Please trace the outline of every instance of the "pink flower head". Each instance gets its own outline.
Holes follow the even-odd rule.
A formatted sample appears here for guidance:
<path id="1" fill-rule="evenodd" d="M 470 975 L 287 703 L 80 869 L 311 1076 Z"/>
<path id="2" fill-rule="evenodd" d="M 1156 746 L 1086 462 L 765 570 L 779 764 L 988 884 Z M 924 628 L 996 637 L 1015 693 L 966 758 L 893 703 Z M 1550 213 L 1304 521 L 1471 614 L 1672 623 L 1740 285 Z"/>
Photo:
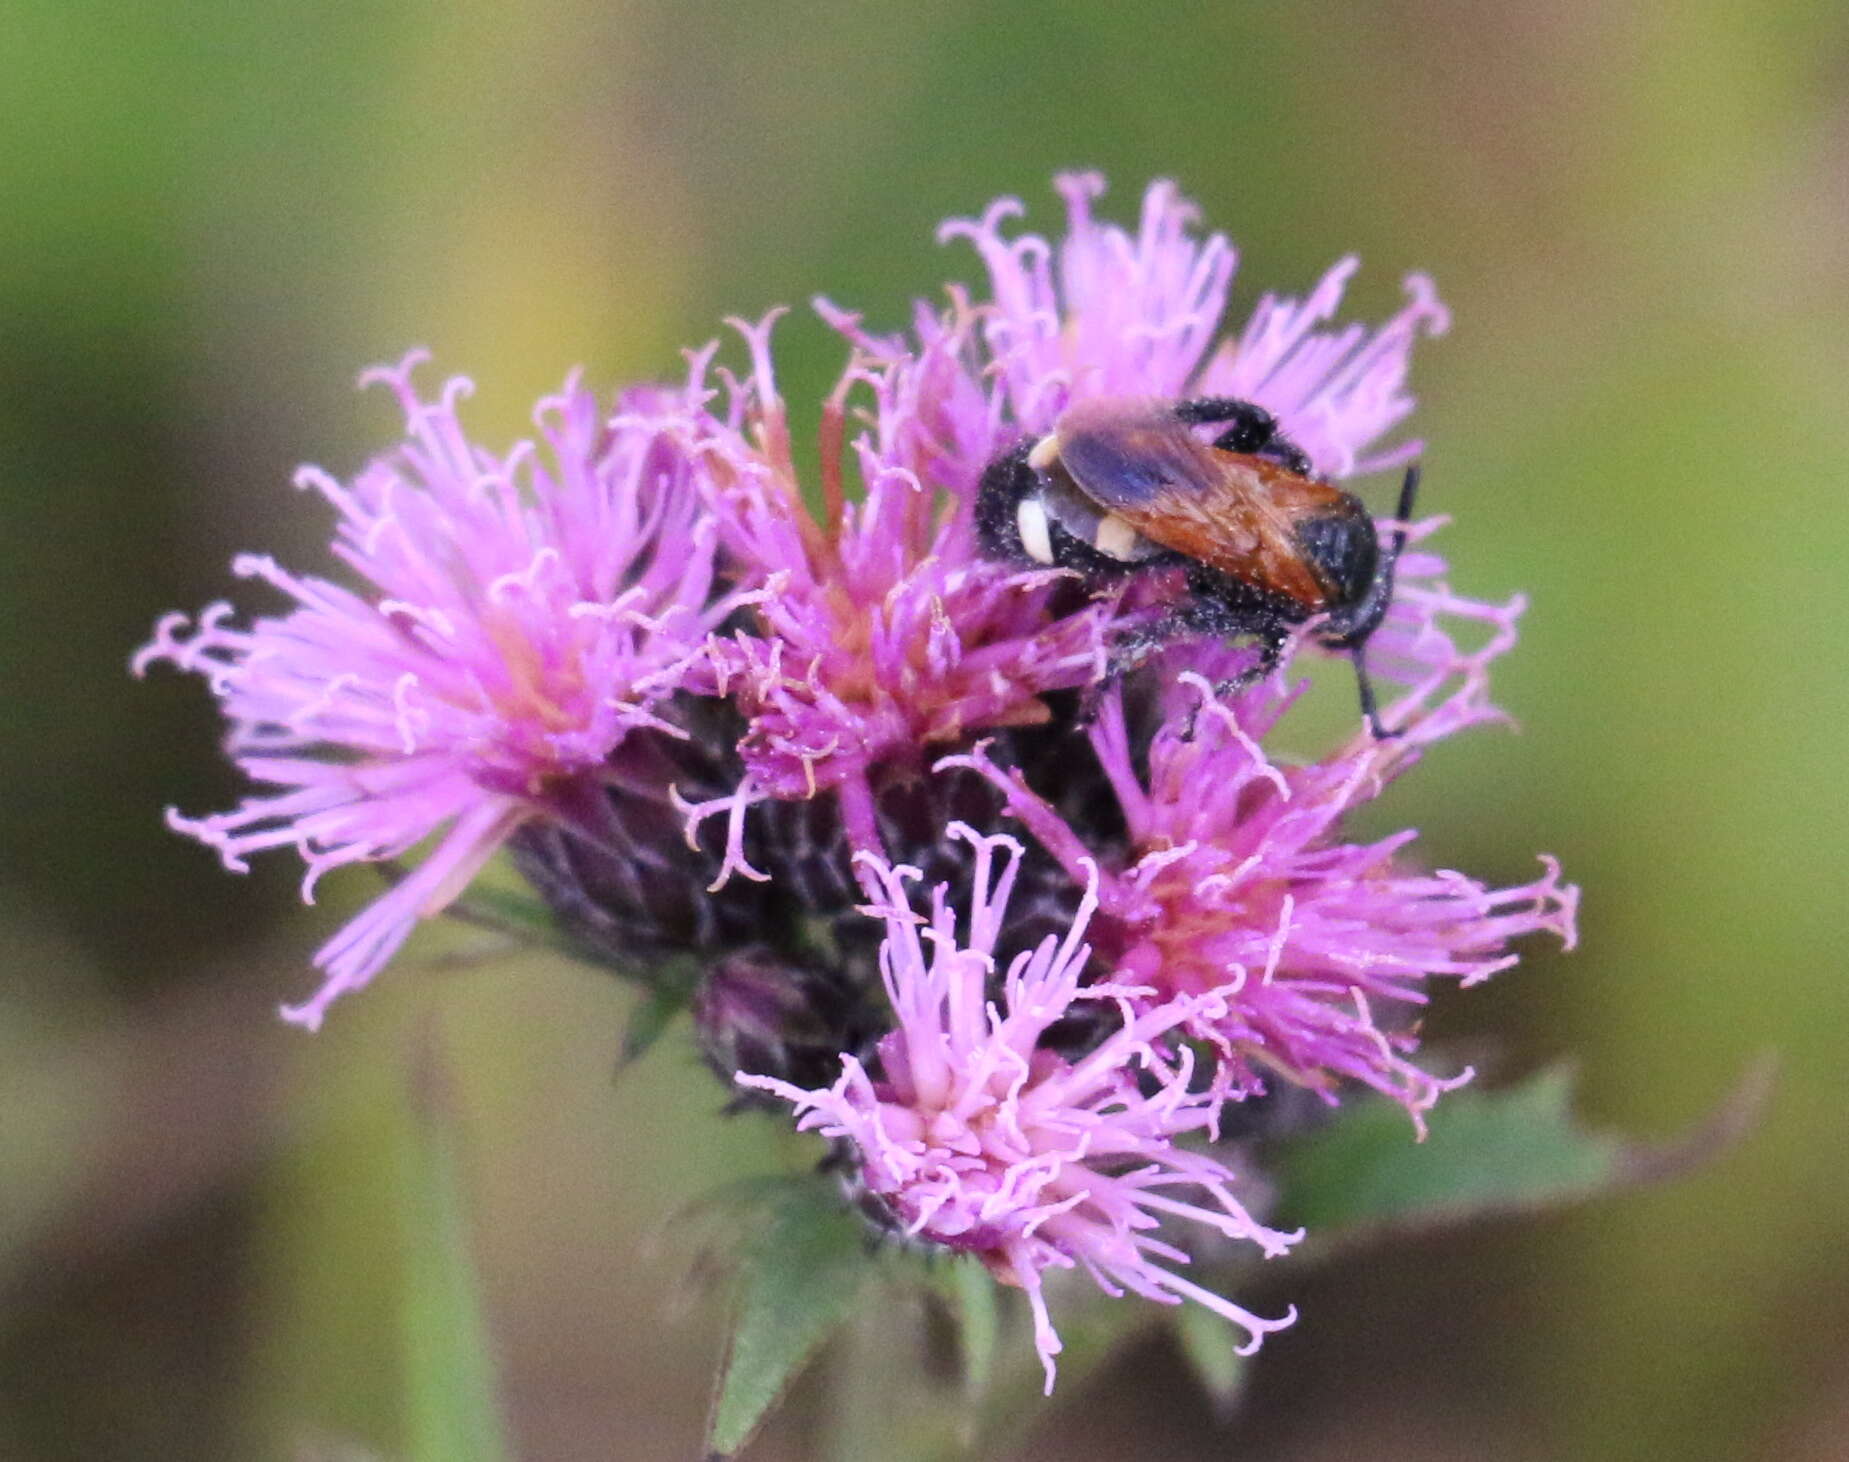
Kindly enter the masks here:
<path id="1" fill-rule="evenodd" d="M 773 317 L 742 329 L 753 367 L 745 381 L 729 379 L 730 405 L 722 420 L 702 415 L 685 423 L 714 487 L 725 550 L 746 584 L 759 585 L 752 624 L 715 639 L 711 650 L 721 693 L 733 696 L 751 723 L 739 749 L 748 775 L 735 796 L 695 809 L 696 817 L 725 808 L 733 814 L 731 870 L 755 875 L 738 851 L 738 815 L 754 799 L 801 800 L 835 789 L 854 846 L 875 851 L 873 768 L 894 761 L 915 775 L 934 749 L 957 743 L 973 730 L 1039 723 L 1047 718 L 1041 692 L 1088 683 L 1103 671 L 1102 607 L 1055 619 L 1047 610 L 1060 575 L 1010 575 L 977 554 L 972 517 L 976 480 L 1002 440 L 997 407 L 968 364 L 973 316 L 960 302 L 942 317 L 919 309 L 916 348 L 866 335 L 855 318 L 822 304 L 823 315 L 850 339 L 855 353 L 824 413 L 821 470 L 822 517 L 811 514 L 793 464 L 769 346 Z M 847 401 L 860 391 L 872 398 L 851 454 L 862 492 L 850 503 L 843 487 Z"/>
<path id="2" fill-rule="evenodd" d="M 981 837 L 959 823 L 949 831 L 970 841 L 975 853 L 968 917 L 961 937 L 945 884 L 934 888 L 929 919 L 913 912 L 905 886 L 918 872 L 868 859 L 881 900 L 866 911 L 886 921 L 879 963 L 897 1025 L 880 1043 L 877 1074 L 847 1055 L 841 1078 L 830 1088 L 809 1091 L 772 1078 L 740 1075 L 739 1083 L 779 1095 L 803 1113 L 800 1124 L 854 1147 L 862 1185 L 906 1234 L 977 1256 L 999 1280 L 1027 1291 L 1050 1393 L 1060 1344 L 1042 1292 L 1045 1271 L 1080 1266 L 1110 1295 L 1128 1290 L 1168 1305 L 1194 1299 L 1247 1330 L 1246 1354 L 1296 1318 L 1262 1319 L 1173 1272 L 1188 1255 L 1152 1234 L 1165 1217 L 1194 1222 L 1278 1256 L 1298 1238 L 1260 1226 L 1231 1192 L 1233 1176 L 1217 1159 L 1174 1145 L 1182 1134 L 1214 1131 L 1220 1104 L 1217 1094 L 1192 1090 L 1193 1060 L 1185 1046 L 1172 1059 L 1159 1049 L 1163 1038 L 1219 1007 L 1215 991 L 1126 1005 L 1135 992 L 1112 985 L 1079 986 L 1092 952 L 1083 941 L 1095 900 L 1088 894 L 1063 941 L 1052 935 L 1008 964 L 998 1005 L 988 994 L 1022 847 L 1007 837 Z M 1074 1063 L 1043 1046 L 1044 1033 L 1083 1000 L 1114 1000 L 1124 1007 L 1123 1025 Z"/>
<path id="3" fill-rule="evenodd" d="M 1408 415 L 1414 403 L 1404 387 L 1412 346 L 1420 334 L 1442 335 L 1450 317 L 1423 275 L 1406 279 L 1407 305 L 1383 325 L 1327 328 L 1358 261 L 1343 258 L 1302 301 L 1267 294 L 1237 335 L 1222 337 L 1237 253 L 1222 234 L 1194 237 L 1197 209 L 1167 180 L 1149 186 L 1136 232 L 1095 220 L 1090 208 L 1105 186 L 1096 174 L 1066 174 L 1057 180 L 1068 209 L 1067 234 L 1055 245 L 1034 234 L 1006 235 L 1003 225 L 1024 210 L 1017 199 L 999 199 L 978 219 L 946 223 L 940 236 L 968 238 L 990 272 L 990 300 L 984 306 L 984 332 L 1018 434 L 1044 433 L 1072 400 L 1096 397 L 1234 396 L 1273 411 L 1320 471 L 1335 478 L 1379 470 L 1418 456 L 1417 441 L 1368 457 L 1368 446 Z"/>
<path id="4" fill-rule="evenodd" d="M 1416 455 L 1417 442 L 1365 459 L 1360 454 L 1412 408 L 1403 387 L 1412 341 L 1447 324 L 1427 280 L 1409 280 L 1409 305 L 1380 329 L 1325 328 L 1355 261 L 1339 263 L 1304 302 L 1266 297 L 1243 332 L 1218 346 L 1235 260 L 1223 236 L 1193 237 L 1195 211 L 1168 182 L 1152 185 L 1135 235 L 1091 217 L 1101 180 L 1076 174 L 1059 180 L 1068 203 L 1069 231 L 1056 247 L 1033 235 L 1005 238 L 1001 224 L 1021 207 L 1005 198 L 977 221 L 946 224 L 943 237 L 968 236 L 989 270 L 987 297 L 952 287 L 945 311 L 917 305 L 910 337 L 869 334 L 856 316 L 820 301 L 817 307 L 855 351 L 824 413 L 817 519 L 795 471 L 768 338 L 773 318 L 741 328 L 750 350 L 749 376 L 732 380 L 724 422 L 698 415 L 686 423 L 716 484 L 728 555 L 763 592 L 754 624 L 713 645 L 722 686 L 751 720 L 741 751 L 749 775 L 734 794 L 693 807 L 694 820 L 724 811 L 730 818 L 726 871 L 758 876 L 743 855 L 742 814 L 754 800 L 807 798 L 835 789 L 854 846 L 882 852 L 875 812 L 882 764 L 914 776 L 934 748 L 1046 719 L 1045 692 L 1084 686 L 1102 677 L 1112 633 L 1127 626 L 1119 606 L 1099 601 L 1074 613 L 1051 614 L 1062 574 L 1007 572 L 978 555 L 973 528 L 975 489 L 985 465 L 1022 435 L 1045 430 L 1075 397 L 1238 393 L 1274 410 L 1324 471 L 1372 470 Z M 844 486 L 846 403 L 859 392 L 872 398 L 852 454 L 862 491 L 851 503 Z M 711 354 L 696 357 L 696 382 Z"/>
<path id="5" fill-rule="evenodd" d="M 1391 615 L 1378 634 L 1382 682 L 1403 687 L 1385 706 L 1382 721 L 1402 734 L 1380 742 L 1362 729 L 1343 749 L 1319 761 L 1287 765 L 1258 744 L 1305 688 L 1259 687 L 1227 704 L 1213 698 L 1213 683 L 1240 652 L 1214 647 L 1171 655 L 1210 672 L 1180 671 L 1170 699 L 1193 703 L 1171 715 L 1148 743 L 1146 771 L 1140 770 L 1119 695 L 1109 696 L 1089 738 L 1123 817 L 1123 849 L 1108 872 L 1096 876 L 1097 850 L 1018 774 L 998 767 L 983 751 L 944 762 L 981 770 L 1072 878 L 1097 878 L 1101 931 L 1125 978 L 1150 991 L 1132 1006 L 1215 990 L 1221 1001 L 1190 1016 L 1182 1029 L 1217 1050 L 1217 1086 L 1237 1096 L 1261 1092 L 1273 1076 L 1310 1087 L 1334 1102 L 1343 1083 L 1362 1082 L 1403 1103 L 1422 1132 L 1424 1114 L 1444 1091 L 1469 1077 L 1432 1077 L 1409 1060 L 1418 1040 L 1405 1015 L 1426 1002 L 1425 984 L 1436 975 L 1471 985 L 1517 962 L 1510 941 L 1540 931 L 1574 943 L 1577 893 L 1549 858 L 1539 879 L 1499 890 L 1455 872 L 1427 872 L 1408 861 L 1412 830 L 1367 843 L 1344 842 L 1342 820 L 1418 761 L 1425 746 L 1464 727 L 1501 718 L 1488 697 L 1488 664 L 1513 643 L 1521 600 L 1495 607 L 1457 598 L 1434 578 L 1439 561 L 1422 554 L 1409 557 Z M 1474 626 L 1485 643 L 1467 651 L 1455 635 Z"/>
<path id="6" fill-rule="evenodd" d="M 339 515 L 333 551 L 365 584 L 361 590 L 287 572 L 266 556 L 240 556 L 233 571 L 264 581 L 294 601 L 289 613 L 237 628 L 225 603 L 204 610 L 188 637 L 186 615 L 168 616 L 133 661 L 137 674 L 159 659 L 207 676 L 231 724 L 227 750 L 253 780 L 276 791 L 249 797 L 233 811 L 195 819 L 169 810 L 170 825 L 217 849 L 227 867 L 242 872 L 249 853 L 292 844 L 308 864 L 304 899 L 329 867 L 399 857 L 435 834 L 438 842 L 418 867 L 345 926 L 315 957 L 328 978 L 312 999 L 283 1013 L 312 1030 L 336 996 L 366 984 L 420 920 L 442 910 L 518 825 L 557 806 L 568 783 L 595 777 L 632 727 L 665 727 L 652 708 L 687 679 L 706 635 L 729 609 L 714 597 L 715 528 L 687 479 L 688 467 L 655 432 L 607 422 L 594 397 L 573 378 L 535 412 L 543 447 L 526 440 L 498 458 L 466 439 L 455 410 L 471 384 L 452 378 L 436 403 L 421 400 L 410 380 L 422 352 L 360 378 L 392 389 L 407 416 L 407 440 L 344 485 L 319 469 L 303 469 L 297 483 L 321 493 Z"/>

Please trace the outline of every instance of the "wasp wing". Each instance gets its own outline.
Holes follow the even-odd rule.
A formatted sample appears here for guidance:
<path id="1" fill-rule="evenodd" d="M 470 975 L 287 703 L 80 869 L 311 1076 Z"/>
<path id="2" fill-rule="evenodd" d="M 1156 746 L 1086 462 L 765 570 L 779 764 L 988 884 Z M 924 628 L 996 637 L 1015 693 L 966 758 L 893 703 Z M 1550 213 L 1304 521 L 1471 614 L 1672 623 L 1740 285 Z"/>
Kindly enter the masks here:
<path id="1" fill-rule="evenodd" d="M 1327 595 L 1296 539 L 1295 522 L 1305 515 L 1326 511 L 1343 501 L 1339 489 L 1301 476 L 1268 459 L 1222 451 L 1201 441 L 1161 403 L 1099 403 L 1069 411 L 1058 425 L 1059 461 L 1076 486 L 1102 507 L 1124 519 L 1144 537 L 1250 585 L 1288 597 L 1311 609 L 1321 607 Z"/>

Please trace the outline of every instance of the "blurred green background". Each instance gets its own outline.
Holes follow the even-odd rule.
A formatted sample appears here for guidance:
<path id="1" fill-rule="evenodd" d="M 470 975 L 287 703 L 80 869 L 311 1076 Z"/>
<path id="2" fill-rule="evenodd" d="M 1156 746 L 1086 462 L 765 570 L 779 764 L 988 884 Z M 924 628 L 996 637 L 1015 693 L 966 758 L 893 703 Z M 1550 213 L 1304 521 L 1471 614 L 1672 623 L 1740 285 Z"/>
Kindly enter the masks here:
<path id="1" fill-rule="evenodd" d="M 308 952 L 367 889 L 357 873 L 302 911 L 287 856 L 238 881 L 159 823 L 163 803 L 205 811 L 235 797 L 208 698 L 192 679 L 127 680 L 124 662 L 157 613 L 228 593 L 227 559 L 244 546 L 318 566 L 326 517 L 286 484 L 301 460 L 347 471 L 397 430 L 388 403 L 350 390 L 356 369 L 421 342 L 478 381 L 477 434 L 502 444 L 572 363 L 606 384 L 672 373 L 723 316 L 826 293 L 886 327 L 974 259 L 932 243 L 936 222 L 1015 192 L 1054 230 L 1053 170 L 1100 167 L 1125 218 L 1150 176 L 1174 175 L 1243 249 L 1237 315 L 1263 288 L 1304 289 L 1343 251 L 1365 257 L 1352 311 L 1380 318 L 1409 268 L 1433 272 L 1457 320 L 1416 362 L 1430 507 L 1456 514 L 1441 543 L 1465 592 L 1533 595 L 1525 639 L 1498 682 L 1524 734 L 1477 733 L 1392 791 L 1381 818 L 1421 826 L 1432 861 L 1515 882 L 1546 848 L 1585 886 L 1583 945 L 1439 1005 L 1442 1034 L 1502 1036 L 1512 1069 L 1576 1055 L 1593 1119 L 1648 1135 L 1690 1124 L 1759 1052 L 1780 1053 L 1780 1089 L 1759 1133 L 1695 1177 L 1563 1215 L 1376 1251 L 1292 1285 L 1304 1321 L 1266 1347 L 1248 1414 L 1220 1432 L 1161 1345 L 1050 1406 L 1033 1457 L 1837 1459 L 1849 1444 L 1849 1162 L 1844 1162 L 1849 651 L 1849 11 L 1830 3 L 1229 5 L 536 4 L 13 3 L 0 53 L 0 665 L 0 1458 L 331 1458 L 407 1455 L 417 1368 L 400 1324 L 431 1218 L 403 1158 L 411 1112 L 440 1110 L 455 1148 L 513 1452 L 524 1459 L 687 1458 L 697 1450 L 721 1312 L 675 1292 L 685 1258 L 661 1231 L 690 1196 L 763 1158 L 761 1129 L 714 1118 L 724 1094 L 675 1047 L 612 1080 L 628 993 L 585 972 L 534 959 L 440 966 L 468 941 L 436 933 L 312 1039 L 271 1015 L 309 987 Z M 822 329 L 799 317 L 780 335 L 791 400 L 816 401 L 840 361 Z M 764 1439 L 764 1457 L 807 1455 L 802 1404 Z"/>

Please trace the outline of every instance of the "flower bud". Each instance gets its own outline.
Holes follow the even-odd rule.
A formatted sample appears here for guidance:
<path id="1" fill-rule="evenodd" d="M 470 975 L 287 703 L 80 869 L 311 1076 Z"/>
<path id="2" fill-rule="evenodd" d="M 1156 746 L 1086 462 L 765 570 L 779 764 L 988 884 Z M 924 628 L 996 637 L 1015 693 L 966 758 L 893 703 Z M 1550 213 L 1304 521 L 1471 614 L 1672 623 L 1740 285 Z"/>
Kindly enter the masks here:
<path id="1" fill-rule="evenodd" d="M 696 1036 L 703 1058 L 728 1087 L 739 1072 L 813 1086 L 825 1086 L 840 1075 L 842 1053 L 856 1053 L 866 1046 L 875 1029 L 864 1001 L 848 980 L 832 968 L 792 964 L 761 945 L 722 958 L 709 968 L 691 1004 Z"/>

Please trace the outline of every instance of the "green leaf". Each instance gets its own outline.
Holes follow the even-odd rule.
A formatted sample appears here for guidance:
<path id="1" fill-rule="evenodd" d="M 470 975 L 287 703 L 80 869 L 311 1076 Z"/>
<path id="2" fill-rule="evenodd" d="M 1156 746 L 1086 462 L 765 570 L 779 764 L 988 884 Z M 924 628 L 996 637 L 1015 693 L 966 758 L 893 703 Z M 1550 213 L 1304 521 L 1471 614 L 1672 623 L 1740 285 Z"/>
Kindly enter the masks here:
<path id="1" fill-rule="evenodd" d="M 873 1265 L 862 1223 L 844 1209 L 834 1186 L 818 1180 L 789 1187 L 740 1263 L 738 1310 L 709 1424 L 708 1447 L 717 1456 L 729 1456 L 744 1446 L 806 1362 L 848 1313 Z"/>
<path id="2" fill-rule="evenodd" d="M 996 1280 L 977 1260 L 960 1256 L 945 1266 L 949 1295 L 956 1317 L 966 1399 L 972 1406 L 979 1403 L 990 1382 L 1000 1331 L 1000 1308 Z"/>
<path id="3" fill-rule="evenodd" d="M 1467 1088 L 1447 1096 L 1430 1115 L 1427 1141 L 1416 1144 L 1402 1109 L 1382 1100 L 1353 1106 L 1328 1126 L 1279 1146 L 1280 1222 L 1323 1230 L 1359 1225 L 1453 1218 L 1480 1212 L 1527 1208 L 1595 1191 L 1616 1173 L 1623 1144 L 1614 1137 L 1582 1131 L 1571 1113 L 1571 1072 L 1557 1067 L 1499 1092 Z"/>
<path id="4" fill-rule="evenodd" d="M 478 880 L 446 908 L 445 913 L 457 920 L 525 941 L 563 949 L 571 948 L 548 906 L 541 900 L 524 890 L 502 887 Z"/>
<path id="5" fill-rule="evenodd" d="M 500 1462 L 507 1456 L 497 1404 L 495 1369 L 469 1242 L 450 1131 L 439 1111 L 427 1110 L 400 1124 L 404 1137 L 398 1168 L 404 1275 L 400 1312 L 407 1456 L 415 1462 Z"/>
<path id="6" fill-rule="evenodd" d="M 1198 1304 L 1186 1303 L 1173 1310 L 1172 1329 L 1184 1356 L 1212 1402 L 1217 1415 L 1224 1419 L 1230 1416 L 1237 1404 L 1249 1371 L 1247 1359 L 1237 1353 L 1240 1335 L 1223 1317 Z"/>
<path id="7" fill-rule="evenodd" d="M 648 990 L 632 1010 L 625 1026 L 618 1064 L 619 1072 L 644 1056 L 671 1027 L 674 1020 L 691 1002 L 694 986 L 690 979 L 665 978 Z"/>
<path id="8" fill-rule="evenodd" d="M 1387 1101 L 1370 1101 L 1350 1108 L 1324 1128 L 1278 1144 L 1273 1161 L 1282 1186 L 1278 1222 L 1319 1232 L 1365 1226 L 1440 1223 L 1492 1212 L 1530 1209 L 1582 1197 L 1626 1179 L 1628 1146 L 1618 1138 L 1584 1129 L 1572 1113 L 1572 1073 L 1558 1066 L 1495 1092 L 1469 1087 L 1447 1095 L 1430 1115 L 1428 1139 L 1416 1143 L 1403 1110 Z"/>

